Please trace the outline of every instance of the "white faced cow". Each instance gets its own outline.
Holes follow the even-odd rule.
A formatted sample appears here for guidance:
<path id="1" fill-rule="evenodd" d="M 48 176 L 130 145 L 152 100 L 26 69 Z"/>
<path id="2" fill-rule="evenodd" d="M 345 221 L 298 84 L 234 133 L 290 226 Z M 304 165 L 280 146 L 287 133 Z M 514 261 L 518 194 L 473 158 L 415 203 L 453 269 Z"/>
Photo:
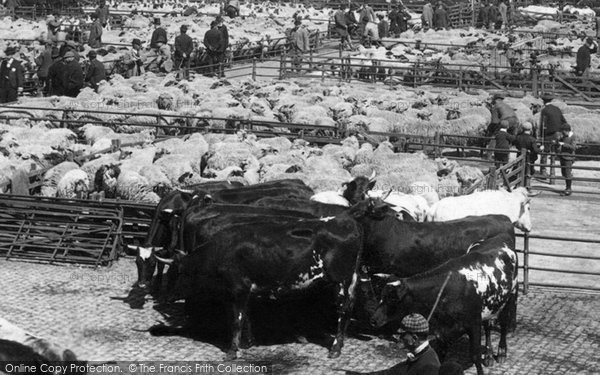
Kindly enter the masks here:
<path id="1" fill-rule="evenodd" d="M 468 195 L 445 198 L 432 205 L 427 214 L 427 221 L 446 221 L 463 218 L 471 215 L 478 216 L 490 214 L 500 214 L 509 217 L 515 227 L 525 232 L 531 231 L 532 227 L 530 212 L 530 199 L 527 190 L 521 187 L 509 192 L 502 190 L 491 190 L 473 193 Z"/>

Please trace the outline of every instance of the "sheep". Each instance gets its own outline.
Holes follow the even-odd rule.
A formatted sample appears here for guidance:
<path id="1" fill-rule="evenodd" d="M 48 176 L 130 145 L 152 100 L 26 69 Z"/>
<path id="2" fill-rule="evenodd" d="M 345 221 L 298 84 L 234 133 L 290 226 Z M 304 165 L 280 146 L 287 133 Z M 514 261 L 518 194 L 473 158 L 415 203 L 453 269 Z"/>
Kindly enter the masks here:
<path id="1" fill-rule="evenodd" d="M 48 170 L 44 175 L 44 179 L 43 184 L 41 189 L 41 193 L 43 196 L 52 197 L 56 196 L 58 183 L 62 178 L 65 174 L 71 170 L 78 169 L 79 167 L 76 163 L 72 162 L 63 162 Z"/>
<path id="2" fill-rule="evenodd" d="M 68 198 L 72 199 L 76 198 L 81 199 L 86 199 L 87 197 L 90 184 L 90 180 L 87 173 L 81 169 L 74 169 L 67 172 L 60 180 L 57 185 L 56 196 L 60 198 Z"/>
<path id="3" fill-rule="evenodd" d="M 103 193 L 105 198 L 116 198 L 116 191 L 117 179 L 121 172 L 121 170 L 118 165 L 112 164 L 101 166 L 96 172 L 94 180 L 94 191 L 99 193 Z"/>
<path id="4" fill-rule="evenodd" d="M 160 197 L 152 191 L 152 188 L 146 178 L 135 172 L 131 171 L 122 171 L 117 180 L 116 193 L 117 196 L 123 199 L 156 204 L 160 201 Z"/>

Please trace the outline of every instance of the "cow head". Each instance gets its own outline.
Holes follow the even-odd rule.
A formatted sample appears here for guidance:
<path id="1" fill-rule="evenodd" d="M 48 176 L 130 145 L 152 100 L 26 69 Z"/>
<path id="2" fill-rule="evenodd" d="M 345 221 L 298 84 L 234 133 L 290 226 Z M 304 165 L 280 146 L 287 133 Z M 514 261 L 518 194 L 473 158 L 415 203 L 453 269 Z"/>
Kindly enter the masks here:
<path id="1" fill-rule="evenodd" d="M 141 288 L 147 288 L 151 283 L 154 272 L 156 265 L 155 253 L 163 249 L 162 247 L 152 247 L 154 246 L 147 247 L 127 245 L 131 249 L 135 249 L 137 254 L 136 257 L 136 266 L 138 275 L 138 279 L 136 285 Z"/>
<path id="2" fill-rule="evenodd" d="M 513 223 L 515 227 L 525 232 L 530 232 L 532 229 L 532 225 L 530 213 L 530 199 L 528 198 L 520 202 L 520 210 L 517 221 Z"/>
<path id="3" fill-rule="evenodd" d="M 408 288 L 402 279 L 397 278 L 393 276 L 386 276 L 387 282 L 381 293 L 380 300 L 371 318 L 371 324 L 375 327 L 379 328 L 390 322 L 402 319 L 407 313 L 407 309 L 408 305 L 407 301 L 410 297 L 410 293 Z"/>
<path id="4" fill-rule="evenodd" d="M 390 204 L 386 203 L 384 200 L 387 196 L 387 195 L 383 198 L 369 198 L 363 201 L 359 202 L 350 208 L 348 212 L 354 219 L 359 220 L 363 219 L 367 217 L 370 219 L 381 220 L 390 215 L 395 216 L 396 212 L 392 209 Z"/>
<path id="5" fill-rule="evenodd" d="M 375 178 L 377 173 L 374 170 L 372 174 L 369 178 L 362 176 L 356 177 L 355 179 L 349 182 L 342 184 L 345 188 L 343 196 L 350 204 L 354 204 L 365 199 L 367 192 L 373 188 L 376 182 Z"/>

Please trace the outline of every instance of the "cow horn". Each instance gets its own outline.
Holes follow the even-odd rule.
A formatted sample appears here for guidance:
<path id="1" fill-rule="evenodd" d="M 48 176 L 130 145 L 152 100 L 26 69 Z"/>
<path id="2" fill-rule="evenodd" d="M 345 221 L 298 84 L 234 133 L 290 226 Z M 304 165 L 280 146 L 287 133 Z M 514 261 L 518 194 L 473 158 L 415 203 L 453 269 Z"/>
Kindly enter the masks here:
<path id="1" fill-rule="evenodd" d="M 173 212 L 173 209 L 163 209 L 162 212 L 169 214 Z"/>
<path id="2" fill-rule="evenodd" d="M 165 264 L 172 265 L 174 263 L 174 259 L 167 258 L 163 258 L 156 255 L 155 254 L 155 258 L 160 262 Z"/>
<path id="3" fill-rule="evenodd" d="M 381 200 L 385 201 L 385 199 L 387 199 L 391 193 L 393 189 L 391 187 L 388 192 L 384 194 L 381 198 Z"/>
<path id="4" fill-rule="evenodd" d="M 183 193 L 192 194 L 194 193 L 194 190 L 190 190 L 186 189 L 177 188 L 175 189 Z"/>
<path id="5" fill-rule="evenodd" d="M 176 250 L 175 250 L 177 254 L 184 256 L 188 254 L 187 253 L 179 249 L 178 249 Z"/>
<path id="6" fill-rule="evenodd" d="M 369 178 L 369 181 L 373 181 L 375 179 L 376 175 L 376 170 L 373 170 L 372 174 Z"/>
<path id="7" fill-rule="evenodd" d="M 132 250 L 136 250 L 140 247 L 138 246 L 136 246 L 128 244 L 127 247 L 128 248 Z"/>

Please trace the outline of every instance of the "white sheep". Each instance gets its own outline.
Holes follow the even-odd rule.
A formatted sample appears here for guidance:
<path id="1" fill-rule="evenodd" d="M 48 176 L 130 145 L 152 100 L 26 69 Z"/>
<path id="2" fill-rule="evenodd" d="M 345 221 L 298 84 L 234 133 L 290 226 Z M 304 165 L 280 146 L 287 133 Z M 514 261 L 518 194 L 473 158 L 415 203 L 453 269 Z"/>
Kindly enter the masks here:
<path id="1" fill-rule="evenodd" d="M 157 204 L 160 200 L 157 194 L 152 191 L 152 188 L 146 178 L 135 172 L 131 171 L 123 171 L 117 180 L 116 194 L 119 198 L 140 202 L 153 203 Z"/>
<path id="2" fill-rule="evenodd" d="M 57 185 L 56 197 L 67 198 L 74 199 L 72 198 L 86 199 L 89 190 L 90 180 L 87 173 L 80 169 L 74 169 L 67 172 L 60 180 Z"/>
<path id="3" fill-rule="evenodd" d="M 79 168 L 77 164 L 73 162 L 65 162 L 61 163 L 50 169 L 44 174 L 44 179 L 43 184 L 41 189 L 41 193 L 43 196 L 52 197 L 56 196 L 58 183 L 67 172 Z"/>

